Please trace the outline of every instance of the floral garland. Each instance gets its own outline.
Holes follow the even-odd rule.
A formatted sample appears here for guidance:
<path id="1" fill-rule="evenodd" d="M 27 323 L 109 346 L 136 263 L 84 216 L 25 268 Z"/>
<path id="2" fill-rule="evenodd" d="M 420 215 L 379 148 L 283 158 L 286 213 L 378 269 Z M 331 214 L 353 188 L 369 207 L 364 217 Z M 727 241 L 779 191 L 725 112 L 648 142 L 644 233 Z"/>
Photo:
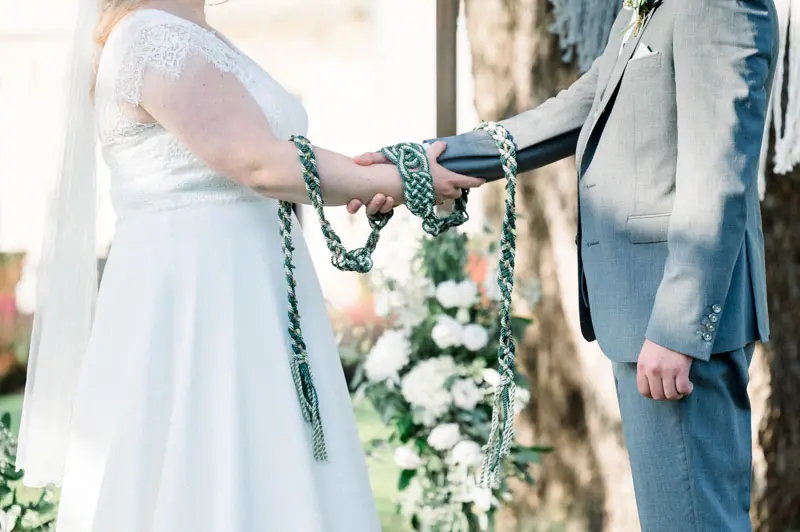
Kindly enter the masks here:
<path id="1" fill-rule="evenodd" d="M 398 484 L 400 491 L 399 509 L 416 530 L 450 532 L 488 530 L 501 503 L 511 501 L 509 480 L 514 477 L 526 484 L 534 483 L 529 468 L 547 449 L 513 443 L 508 457 L 504 460 L 503 475 L 498 488 L 481 487 L 479 480 L 482 460 L 481 442 L 485 442 L 490 432 L 493 396 L 500 379 L 497 369 L 497 345 L 489 340 L 497 337 L 500 294 L 492 272 L 486 272 L 486 265 L 492 263 L 486 252 L 469 255 L 467 236 L 451 231 L 436 238 L 424 237 L 412 276 L 400 282 L 390 279 L 377 280 L 376 313 L 387 317 L 391 323 L 367 355 L 356 376 L 357 398 L 366 397 L 393 431 L 389 440 L 396 448 L 394 458 L 401 471 Z M 529 280 L 519 283 L 518 294 L 526 296 L 515 301 L 515 308 L 529 311 L 539 299 L 539 284 Z M 525 408 L 530 398 L 527 382 L 518 376 L 514 404 L 517 414 Z M 517 315 L 513 318 L 516 336 L 522 335 L 530 320 Z"/>

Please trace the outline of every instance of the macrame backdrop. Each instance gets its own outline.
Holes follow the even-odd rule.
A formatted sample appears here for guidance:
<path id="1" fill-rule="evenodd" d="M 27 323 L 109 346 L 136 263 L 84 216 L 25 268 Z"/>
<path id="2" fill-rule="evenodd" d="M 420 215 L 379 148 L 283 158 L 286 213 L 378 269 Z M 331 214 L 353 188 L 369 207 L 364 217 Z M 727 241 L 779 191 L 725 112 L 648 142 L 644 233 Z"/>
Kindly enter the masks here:
<path id="1" fill-rule="evenodd" d="M 774 129 L 775 147 L 772 161 L 774 174 L 787 174 L 800 162 L 800 0 L 775 0 L 779 18 L 781 46 L 763 147 L 759 180 L 759 190 L 763 199 L 766 187 L 765 178 L 768 163 L 769 133 Z M 568 63 L 575 62 L 582 73 L 588 70 L 595 58 L 603 52 L 614 20 L 622 5 L 622 0 L 550 0 L 555 20 L 549 29 L 558 36 L 563 53 L 563 60 Z"/>
<path id="2" fill-rule="evenodd" d="M 623 0 L 550 0 L 553 9 L 554 21 L 550 28 L 559 37 L 560 45 L 564 53 L 563 58 L 565 62 L 570 63 L 576 61 L 581 72 L 587 71 L 596 57 L 601 55 L 605 47 L 614 21 L 623 4 Z"/>

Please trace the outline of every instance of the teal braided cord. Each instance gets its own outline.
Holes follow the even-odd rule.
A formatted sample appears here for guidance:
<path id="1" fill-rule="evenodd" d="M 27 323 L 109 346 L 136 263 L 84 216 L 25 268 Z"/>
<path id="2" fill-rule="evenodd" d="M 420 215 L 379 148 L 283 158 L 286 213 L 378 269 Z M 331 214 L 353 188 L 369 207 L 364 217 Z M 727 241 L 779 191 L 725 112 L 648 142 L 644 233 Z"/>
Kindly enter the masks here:
<path id="1" fill-rule="evenodd" d="M 500 334 L 498 352 L 500 382 L 495 390 L 490 435 L 484 450 L 484 459 L 480 482 L 483 487 L 496 488 L 500 487 L 502 464 L 504 459 L 509 455 L 514 439 L 514 403 L 516 391 L 514 376 L 515 344 L 511 322 L 511 304 L 514 281 L 516 239 L 516 222 L 515 201 L 517 177 L 516 145 L 512 136 L 506 129 L 498 124 L 484 122 L 477 129 L 487 132 L 495 142 L 500 154 L 501 162 L 506 180 L 506 193 L 505 208 L 501 231 L 500 252 L 497 281 L 501 293 L 500 312 Z"/>
<path id="2" fill-rule="evenodd" d="M 368 273 L 373 268 L 373 261 L 372 257 L 379 240 L 380 232 L 386 225 L 393 215 L 393 210 L 385 214 L 380 214 L 368 217 L 371 231 L 364 247 L 350 251 L 346 250 L 341 240 L 327 219 L 324 212 L 324 203 L 320 178 L 312 145 L 305 137 L 292 135 L 291 139 L 295 144 L 298 150 L 298 156 L 303 168 L 303 176 L 310 201 L 317 214 L 325 242 L 332 255 L 331 260 L 333 266 L 342 271 L 352 271 L 360 273 Z"/>
<path id="3" fill-rule="evenodd" d="M 434 184 L 425 148 L 421 144 L 411 143 L 401 143 L 381 149 L 382 153 L 397 167 L 403 181 L 406 207 L 413 214 L 422 219 L 422 225 L 425 232 L 435 237 L 453 227 L 462 225 L 468 221 L 467 206 L 468 190 L 463 190 L 461 198 L 456 200 L 454 210 L 446 217 L 440 218 L 435 211 L 436 201 Z"/>
<path id="4" fill-rule="evenodd" d="M 315 459 L 319 461 L 327 461 L 328 459 L 318 397 L 314 384 L 306 347 L 303 337 L 296 293 L 296 282 L 294 276 L 293 254 L 294 248 L 291 235 L 293 222 L 293 211 L 292 204 L 288 202 L 280 202 L 279 209 L 279 221 L 282 244 L 284 255 L 284 269 L 287 286 L 288 301 L 289 335 L 291 340 L 293 355 L 290 363 L 292 376 L 298 396 L 303 417 L 306 422 L 311 426 L 313 454 Z"/>

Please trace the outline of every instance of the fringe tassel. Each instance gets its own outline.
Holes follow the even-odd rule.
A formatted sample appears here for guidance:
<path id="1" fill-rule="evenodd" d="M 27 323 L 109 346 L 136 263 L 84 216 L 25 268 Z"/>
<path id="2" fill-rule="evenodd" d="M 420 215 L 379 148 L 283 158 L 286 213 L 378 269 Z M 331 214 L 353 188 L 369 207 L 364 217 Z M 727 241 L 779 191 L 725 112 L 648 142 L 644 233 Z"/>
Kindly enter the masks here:
<path id="1" fill-rule="evenodd" d="M 766 190 L 766 172 L 768 164 L 772 164 L 774 174 L 787 174 L 800 162 L 800 3 L 795 0 L 775 0 L 779 23 L 780 48 L 766 124 L 759 171 L 759 192 L 762 200 Z M 768 158 L 770 128 L 773 128 L 775 139 L 775 152 L 771 163 Z M 790 61 L 786 65 L 787 53 Z"/>
<path id="2" fill-rule="evenodd" d="M 577 54 L 577 63 L 580 71 L 585 72 L 590 68 L 593 61 L 602 54 L 606 46 L 613 23 L 617 15 L 622 8 L 623 0 L 550 0 L 553 9 L 554 21 L 549 30 L 558 36 L 564 62 L 571 63 Z"/>

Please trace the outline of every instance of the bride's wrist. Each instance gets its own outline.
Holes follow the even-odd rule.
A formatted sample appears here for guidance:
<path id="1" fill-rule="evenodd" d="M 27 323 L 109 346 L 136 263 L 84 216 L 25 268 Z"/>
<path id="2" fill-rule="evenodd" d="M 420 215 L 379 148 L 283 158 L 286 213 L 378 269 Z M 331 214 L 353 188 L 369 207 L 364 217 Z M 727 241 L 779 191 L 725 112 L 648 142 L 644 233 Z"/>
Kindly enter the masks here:
<path id="1" fill-rule="evenodd" d="M 396 167 L 392 164 L 376 164 L 370 167 L 378 171 L 378 177 L 376 194 L 378 193 L 383 194 L 388 197 L 394 198 L 396 203 L 401 203 L 404 195 L 402 179 Z"/>

